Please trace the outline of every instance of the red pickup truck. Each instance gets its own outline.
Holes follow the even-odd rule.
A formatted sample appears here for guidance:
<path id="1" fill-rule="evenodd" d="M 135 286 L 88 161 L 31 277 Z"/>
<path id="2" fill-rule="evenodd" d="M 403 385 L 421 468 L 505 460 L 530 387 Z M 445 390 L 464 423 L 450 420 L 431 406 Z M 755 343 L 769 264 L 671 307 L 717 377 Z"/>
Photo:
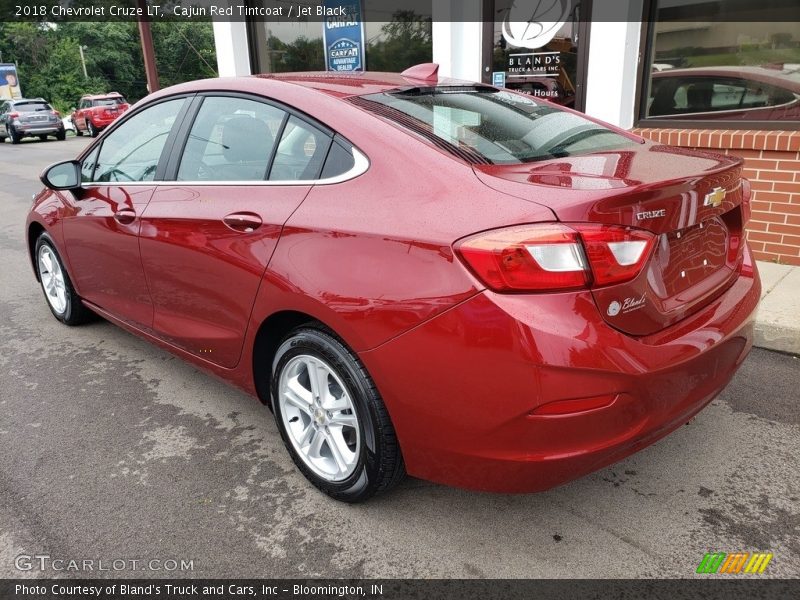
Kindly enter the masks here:
<path id="1" fill-rule="evenodd" d="M 77 108 L 73 112 L 71 117 L 77 135 L 81 137 L 85 131 L 92 137 L 96 137 L 100 131 L 109 125 L 129 108 L 129 104 L 123 96 L 115 91 L 107 94 L 97 95 L 86 95 L 82 97 Z"/>

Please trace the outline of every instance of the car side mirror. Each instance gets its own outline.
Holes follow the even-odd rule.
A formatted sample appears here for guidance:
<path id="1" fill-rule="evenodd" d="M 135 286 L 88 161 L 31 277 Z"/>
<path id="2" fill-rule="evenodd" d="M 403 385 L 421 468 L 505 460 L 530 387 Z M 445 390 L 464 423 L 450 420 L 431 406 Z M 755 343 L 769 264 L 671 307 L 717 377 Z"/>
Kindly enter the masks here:
<path id="1" fill-rule="evenodd" d="M 55 190 L 74 190 L 81 187 L 81 167 L 79 162 L 75 160 L 71 160 L 51 165 L 41 174 L 40 178 L 44 185 L 50 189 Z"/>

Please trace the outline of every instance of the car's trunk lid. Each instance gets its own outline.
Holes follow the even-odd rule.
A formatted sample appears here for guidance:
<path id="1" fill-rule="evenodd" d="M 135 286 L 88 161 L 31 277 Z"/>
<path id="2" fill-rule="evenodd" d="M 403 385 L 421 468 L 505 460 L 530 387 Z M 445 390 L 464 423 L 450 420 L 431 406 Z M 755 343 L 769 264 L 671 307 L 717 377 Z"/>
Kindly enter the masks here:
<path id="1" fill-rule="evenodd" d="M 649 259 L 637 277 L 625 283 L 592 289 L 599 310 L 609 324 L 629 334 L 646 335 L 657 332 L 702 309 L 727 288 L 735 278 L 742 258 L 743 189 L 740 158 L 646 143 L 621 150 L 594 153 L 517 165 L 475 165 L 476 175 L 490 187 L 546 205 L 564 222 L 586 222 L 628 226 L 650 231 L 657 235 L 655 246 Z"/>

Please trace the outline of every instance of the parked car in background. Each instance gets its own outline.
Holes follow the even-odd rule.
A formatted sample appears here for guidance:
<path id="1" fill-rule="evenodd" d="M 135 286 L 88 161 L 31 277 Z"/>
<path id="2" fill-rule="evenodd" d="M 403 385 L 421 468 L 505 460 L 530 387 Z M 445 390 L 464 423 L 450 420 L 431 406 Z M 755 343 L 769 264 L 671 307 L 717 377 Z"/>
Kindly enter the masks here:
<path id="1" fill-rule="evenodd" d="M 10 139 L 12 144 L 16 144 L 26 137 L 37 137 L 44 142 L 51 134 L 59 140 L 64 140 L 66 133 L 59 112 L 53 109 L 51 105 L 41 98 L 29 99 L 5 100 L 0 106 L 0 142 L 4 142 L 6 138 Z"/>
<path id="2" fill-rule="evenodd" d="M 130 107 L 127 101 L 120 93 L 111 92 L 106 94 L 96 95 L 86 95 L 82 97 L 77 108 L 72 112 L 72 121 L 77 135 L 82 136 L 84 132 L 95 138 L 100 132 L 112 123 Z"/>
<path id="3" fill-rule="evenodd" d="M 503 492 L 528 492 L 550 488 L 624 458 L 685 424 L 724 389 L 750 350 L 761 281 L 743 233 L 750 214 L 750 190 L 740 158 L 657 144 L 547 101 L 484 85 L 438 78 L 436 65 L 421 65 L 403 73 L 302 73 L 192 81 L 149 95 L 75 159 L 52 165 L 41 177 L 47 187 L 36 196 L 27 219 L 27 250 L 53 317 L 70 326 L 98 314 L 249 391 L 270 407 L 285 445 L 299 470 L 319 489 L 337 499 L 355 503 L 394 486 L 405 474 L 452 485 Z"/>
<path id="4" fill-rule="evenodd" d="M 70 131 L 75 132 L 75 128 L 70 114 L 70 116 L 62 117 L 62 123 L 64 127 L 65 131 Z"/>
<path id="5" fill-rule="evenodd" d="M 648 105 L 647 116 L 651 118 L 676 119 L 733 120 L 737 119 L 778 121 L 782 119 L 793 120 L 800 118 L 800 72 L 787 64 L 774 67 L 708 67 L 661 70 L 652 74 L 652 84 Z"/>

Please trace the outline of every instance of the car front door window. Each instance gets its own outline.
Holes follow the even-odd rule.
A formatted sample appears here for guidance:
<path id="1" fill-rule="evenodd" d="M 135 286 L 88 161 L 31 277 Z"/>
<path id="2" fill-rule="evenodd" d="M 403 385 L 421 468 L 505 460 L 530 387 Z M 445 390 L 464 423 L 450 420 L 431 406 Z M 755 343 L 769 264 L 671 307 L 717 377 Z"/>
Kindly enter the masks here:
<path id="1" fill-rule="evenodd" d="M 142 111 L 131 117 L 109 134 L 102 144 L 93 177 L 93 182 L 140 182 L 153 180 L 165 144 L 172 127 L 185 101 L 183 98 L 163 102 Z"/>

